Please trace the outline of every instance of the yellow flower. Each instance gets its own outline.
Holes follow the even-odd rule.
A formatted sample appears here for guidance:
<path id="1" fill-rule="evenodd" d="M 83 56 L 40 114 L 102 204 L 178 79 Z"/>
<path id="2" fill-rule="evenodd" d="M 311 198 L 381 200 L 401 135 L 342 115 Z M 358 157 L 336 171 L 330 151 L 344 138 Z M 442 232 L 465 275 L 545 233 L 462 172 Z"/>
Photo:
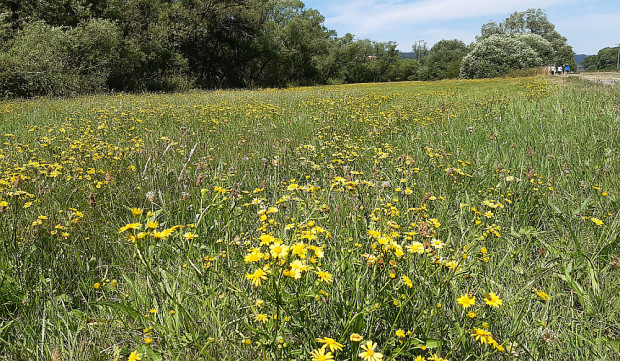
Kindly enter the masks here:
<path id="1" fill-rule="evenodd" d="M 409 246 L 407 246 L 408 252 L 411 253 L 423 254 L 425 250 L 423 244 L 419 242 L 414 242 Z"/>
<path id="2" fill-rule="evenodd" d="M 294 260 L 294 261 L 290 263 L 291 268 L 294 270 L 303 272 L 311 270 L 314 267 L 307 265 L 304 261 L 298 260 Z"/>
<path id="3" fill-rule="evenodd" d="M 604 223 L 603 221 L 593 217 L 592 216 L 591 221 L 594 223 L 598 226 L 602 226 Z"/>
<path id="4" fill-rule="evenodd" d="M 291 247 L 291 253 L 292 253 L 302 259 L 306 257 L 307 249 L 306 250 L 306 245 L 303 243 L 297 243 Z"/>
<path id="5" fill-rule="evenodd" d="M 262 280 L 266 280 L 267 278 L 267 273 L 264 269 L 260 268 L 261 269 L 257 269 L 254 273 L 250 274 L 246 274 L 246 278 L 252 281 L 253 286 L 261 286 L 261 284 Z"/>
<path id="6" fill-rule="evenodd" d="M 311 354 L 312 358 L 310 359 L 313 361 L 327 361 L 334 360 L 333 357 L 332 352 L 326 352 L 325 347 L 312 351 Z"/>
<path id="7" fill-rule="evenodd" d="M 146 225 L 148 228 L 155 229 L 158 227 L 159 223 L 158 221 L 153 221 L 149 220 Z"/>
<path id="8" fill-rule="evenodd" d="M 316 273 L 320 280 L 326 283 L 331 284 L 333 281 L 333 277 L 329 272 L 325 271 L 318 271 L 314 273 Z"/>
<path id="9" fill-rule="evenodd" d="M 479 328 L 475 328 L 472 333 L 471 336 L 475 338 L 478 341 L 483 344 L 491 344 L 495 341 L 492 336 L 491 332 Z"/>
<path id="10" fill-rule="evenodd" d="M 431 358 L 427 359 L 430 361 L 448 361 L 448 360 L 443 358 L 437 354 L 431 354 Z"/>
<path id="11" fill-rule="evenodd" d="M 468 317 L 472 319 L 476 317 L 476 313 L 472 311 L 469 311 L 467 314 Z"/>
<path id="12" fill-rule="evenodd" d="M 134 207 L 130 209 L 132 210 L 131 211 L 134 216 L 138 216 L 142 214 L 143 210 L 144 209 Z"/>
<path id="13" fill-rule="evenodd" d="M 143 225 L 140 223 L 131 223 L 133 224 L 128 224 L 121 228 L 120 229 L 118 233 L 122 233 L 128 230 L 133 229 L 131 230 L 138 229 Z"/>
<path id="14" fill-rule="evenodd" d="M 153 341 L 153 339 L 149 337 L 145 337 L 144 339 L 144 343 L 148 345 L 152 343 Z"/>
<path id="15" fill-rule="evenodd" d="M 395 334 L 399 338 L 404 338 L 405 336 L 405 331 L 401 329 L 398 329 Z"/>
<path id="16" fill-rule="evenodd" d="M 356 333 L 354 333 L 350 335 L 350 341 L 353 342 L 361 342 L 363 340 L 363 336 L 360 335 Z"/>
<path id="17" fill-rule="evenodd" d="M 324 343 L 324 347 L 325 347 L 329 348 L 331 352 L 335 352 L 337 350 L 342 350 L 343 346 L 343 345 L 339 343 L 334 339 L 326 337 L 322 339 L 317 337 L 316 341 L 320 343 Z"/>
<path id="18" fill-rule="evenodd" d="M 484 299 L 485 303 L 491 306 L 496 307 L 498 307 L 503 304 L 501 303 L 503 302 L 495 293 L 491 292 L 490 292 L 486 294 Z"/>
<path id="19" fill-rule="evenodd" d="M 420 355 L 419 355 L 413 360 L 416 361 L 426 361 L 426 359 Z"/>
<path id="20" fill-rule="evenodd" d="M 469 297 L 468 293 L 461 296 L 462 297 L 457 298 L 457 303 L 463 307 L 464 308 L 468 308 L 473 305 L 475 304 L 475 297 Z"/>
<path id="21" fill-rule="evenodd" d="M 271 245 L 270 246 L 270 252 L 272 257 L 276 258 L 280 258 L 282 259 L 286 257 L 290 248 L 286 245 L 285 245 L 278 241 Z"/>
<path id="22" fill-rule="evenodd" d="M 249 263 L 257 262 L 264 258 L 264 254 L 257 249 L 252 249 L 251 252 L 246 255 L 244 259 L 244 262 Z"/>
<path id="23" fill-rule="evenodd" d="M 268 245 L 274 241 L 276 239 L 270 234 L 263 234 L 257 239 L 261 240 L 261 241 L 260 245 Z"/>
<path id="24" fill-rule="evenodd" d="M 372 342 L 371 340 L 367 340 L 366 343 L 361 346 L 364 351 L 358 354 L 360 355 L 357 355 L 365 361 L 381 361 L 383 358 L 383 354 L 375 351 L 377 344 Z"/>
<path id="25" fill-rule="evenodd" d="M 258 322 L 266 323 L 268 319 L 268 316 L 265 314 L 257 314 L 255 317 L 255 321 Z"/>
<path id="26" fill-rule="evenodd" d="M 552 300 L 552 299 L 549 295 L 544 292 L 540 290 L 536 290 L 535 292 L 536 294 L 540 299 L 540 300 L 544 302 Z"/>
<path id="27" fill-rule="evenodd" d="M 96 289 L 99 289 L 101 285 L 100 284 L 99 282 L 96 283 L 92 286 Z"/>
<path id="28" fill-rule="evenodd" d="M 137 350 L 134 350 L 130 355 L 128 359 L 128 361 L 137 361 L 142 360 L 141 358 L 141 354 L 139 354 L 138 355 Z"/>
<path id="29" fill-rule="evenodd" d="M 440 240 L 436 239 L 432 239 L 431 242 L 430 242 L 433 247 L 437 249 L 442 249 L 445 244 L 445 243 Z"/>
<path id="30" fill-rule="evenodd" d="M 412 288 L 413 285 L 411 280 L 407 275 L 403 275 L 402 277 L 402 281 L 410 288 Z"/>
<path id="31" fill-rule="evenodd" d="M 188 240 L 192 240 L 198 237 L 198 235 L 194 233 L 190 232 L 187 232 L 182 236 Z"/>

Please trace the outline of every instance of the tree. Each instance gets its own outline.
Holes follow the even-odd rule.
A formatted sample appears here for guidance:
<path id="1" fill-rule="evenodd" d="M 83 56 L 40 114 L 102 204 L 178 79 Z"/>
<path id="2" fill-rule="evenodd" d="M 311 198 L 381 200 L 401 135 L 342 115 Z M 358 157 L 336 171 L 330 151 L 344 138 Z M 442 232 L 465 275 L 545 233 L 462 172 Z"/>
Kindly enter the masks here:
<path id="1" fill-rule="evenodd" d="M 269 12 L 269 16 L 263 27 L 267 54 L 261 58 L 264 65 L 261 73 L 263 84 L 271 86 L 282 86 L 290 84 L 310 84 L 319 80 L 320 76 L 317 66 L 317 58 L 328 54 L 328 42 L 336 34 L 323 26 L 324 18 L 316 9 L 306 9 L 303 3 L 297 0 L 282 0 L 274 2 L 274 6 Z"/>
<path id="2" fill-rule="evenodd" d="M 597 55 L 587 56 L 584 60 L 581 65 L 587 69 L 585 70 L 615 70 L 617 67 L 617 58 L 619 49 L 617 48 L 606 47 L 598 51 Z"/>
<path id="3" fill-rule="evenodd" d="M 478 36 L 476 36 L 476 40 L 481 40 L 488 37 L 492 35 L 500 34 L 504 34 L 504 30 L 503 29 L 502 24 L 497 24 L 496 22 L 492 21 L 481 26 L 481 34 Z"/>
<path id="4" fill-rule="evenodd" d="M 516 35 L 519 41 L 523 42 L 533 49 L 540 58 L 542 65 L 548 65 L 554 63 L 554 50 L 552 44 L 541 36 L 537 34 L 531 33 L 518 33 Z"/>
<path id="5" fill-rule="evenodd" d="M 535 9 L 531 8 L 522 12 L 515 12 L 506 19 L 503 24 L 504 33 L 511 34 L 518 34 L 527 33 L 536 34 L 546 38 L 549 35 L 555 31 L 555 26 L 549 22 L 545 13 L 540 9 Z"/>
<path id="6" fill-rule="evenodd" d="M 455 40 L 441 40 L 432 47 L 427 57 L 423 61 L 423 65 L 420 69 L 420 80 L 436 80 L 448 78 L 455 78 L 459 76 L 460 66 L 461 59 L 469 52 L 469 49 L 462 41 L 454 39 Z"/>
<path id="7" fill-rule="evenodd" d="M 390 79 L 394 81 L 399 81 L 418 80 L 418 74 L 419 64 L 417 60 L 413 59 L 401 59 L 393 66 L 392 73 Z"/>
<path id="8" fill-rule="evenodd" d="M 487 78 L 501 76 L 514 69 L 520 69 L 538 67 L 543 65 L 543 61 L 539 54 L 531 47 L 527 43 L 522 36 L 505 34 L 497 34 L 490 36 L 475 43 L 470 53 L 463 58 L 460 68 L 460 76 L 463 78 Z"/>
<path id="9" fill-rule="evenodd" d="M 491 22 L 483 25 L 481 29 L 481 35 L 476 39 L 479 41 L 496 34 L 533 34 L 541 36 L 551 44 L 553 51 L 552 55 L 540 54 L 545 61 L 544 65 L 561 64 L 567 64 L 576 67 L 574 60 L 572 47 L 567 44 L 567 39 L 558 33 L 555 29 L 555 25 L 548 20 L 546 14 L 540 9 L 534 9 L 532 8 L 521 12 L 515 12 L 505 19 L 503 23 L 498 24 Z"/>

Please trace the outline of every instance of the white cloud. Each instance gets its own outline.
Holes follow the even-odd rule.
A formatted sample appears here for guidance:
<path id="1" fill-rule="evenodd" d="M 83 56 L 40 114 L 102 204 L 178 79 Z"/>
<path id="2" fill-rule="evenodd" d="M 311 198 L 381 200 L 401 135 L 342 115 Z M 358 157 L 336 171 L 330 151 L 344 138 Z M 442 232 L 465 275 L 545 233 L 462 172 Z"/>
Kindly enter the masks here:
<path id="1" fill-rule="evenodd" d="M 336 24 L 349 26 L 356 35 L 365 36 L 374 32 L 422 23 L 431 23 L 437 21 L 443 21 L 502 14 L 501 21 L 509 14 L 517 10 L 524 10 L 528 8 L 541 8 L 566 2 L 571 0 L 427 0 L 411 2 L 404 1 L 366 0 L 356 1 L 344 0 L 337 5 L 331 6 L 332 13 L 337 15 L 326 18 L 326 23 L 328 27 Z"/>

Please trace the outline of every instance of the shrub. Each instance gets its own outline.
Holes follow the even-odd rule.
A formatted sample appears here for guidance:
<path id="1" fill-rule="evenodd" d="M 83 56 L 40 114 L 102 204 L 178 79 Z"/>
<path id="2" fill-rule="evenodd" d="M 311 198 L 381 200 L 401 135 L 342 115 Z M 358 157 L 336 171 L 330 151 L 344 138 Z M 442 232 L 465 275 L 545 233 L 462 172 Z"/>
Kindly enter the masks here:
<path id="1" fill-rule="evenodd" d="M 524 41 L 522 36 L 496 34 L 481 40 L 475 44 L 471 52 L 463 58 L 460 68 L 460 77 L 465 78 L 488 78 L 501 76 L 515 69 L 520 69 L 538 67 L 543 65 L 543 61 L 538 53 L 528 45 L 528 41 Z"/>

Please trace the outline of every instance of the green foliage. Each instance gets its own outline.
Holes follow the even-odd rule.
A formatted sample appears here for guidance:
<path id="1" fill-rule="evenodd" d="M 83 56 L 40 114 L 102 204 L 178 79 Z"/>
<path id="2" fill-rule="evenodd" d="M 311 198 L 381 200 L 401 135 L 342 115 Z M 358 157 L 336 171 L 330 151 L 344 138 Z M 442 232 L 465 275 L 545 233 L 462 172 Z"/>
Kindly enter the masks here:
<path id="1" fill-rule="evenodd" d="M 544 66 L 543 60 L 537 52 L 528 44 L 532 39 L 532 35 L 525 37 L 519 35 L 497 34 L 480 40 L 475 43 L 470 53 L 463 58 L 460 68 L 460 76 L 464 78 L 488 78 L 501 76 L 513 70 Z"/>
<path id="2" fill-rule="evenodd" d="M 107 81 L 120 62 L 119 48 L 122 41 L 119 29 L 107 20 L 90 20 L 74 28 L 67 28 L 52 26 L 40 21 L 26 24 L 13 40 L 5 53 L 0 53 L 0 71 L 2 75 L 0 82 L 0 88 L 6 96 L 65 95 L 103 91 L 107 89 Z"/>
<path id="3" fill-rule="evenodd" d="M 442 40 L 434 45 L 431 49 L 427 57 L 424 58 L 422 67 L 419 72 L 419 76 L 421 80 L 436 80 L 450 78 L 455 78 L 459 76 L 460 67 L 460 63 L 463 57 L 469 52 L 469 49 L 461 40 Z"/>
<path id="4" fill-rule="evenodd" d="M 61 95 L 68 94 L 77 89 L 78 80 L 70 73 L 68 63 L 69 59 L 70 39 L 62 28 L 48 25 L 42 22 L 35 22 L 29 24 L 17 34 L 8 50 L 0 55 L 0 88 L 5 95 L 29 96 L 46 94 Z"/>
<path id="5" fill-rule="evenodd" d="M 419 78 L 418 74 L 419 66 L 419 62 L 414 59 L 400 59 L 395 65 L 392 70 L 392 80 L 397 81 L 418 80 Z"/>
<path id="6" fill-rule="evenodd" d="M 324 17 L 316 10 L 308 8 L 299 0 L 217 0 L 213 1 L 119 0 L 29 0 L 21 2 L 2 3 L 0 10 L 0 38 L 4 40 L 0 48 L 1 70 L 5 76 L 0 82 L 1 94 L 11 96 L 62 95 L 110 90 L 174 90 L 193 88 L 236 88 L 262 86 L 277 87 L 332 82 L 340 83 L 403 80 L 416 78 L 417 65 L 427 51 L 425 44 L 417 52 L 418 62 L 401 62 L 394 42 L 376 42 L 366 39 L 356 39 L 350 34 L 340 37 L 323 25 Z M 17 64 L 18 57 L 33 60 L 25 64 Z M 50 31 L 46 36 L 38 32 L 44 27 Z M 40 59 L 42 64 L 32 64 Z"/>
<path id="7" fill-rule="evenodd" d="M 555 29 L 555 25 L 548 20 L 546 14 L 540 9 L 535 9 L 531 8 L 521 12 L 515 12 L 506 18 L 504 22 L 499 24 L 492 22 L 483 25 L 481 29 L 481 35 L 476 38 L 478 42 L 492 35 L 503 34 L 531 34 L 540 36 L 546 40 L 552 47 L 552 53 L 549 54 L 547 44 L 540 44 L 540 40 L 528 40 L 529 45 L 538 52 L 539 57 L 543 60 L 543 65 L 548 66 L 555 64 L 567 64 L 576 69 L 576 64 L 574 61 L 572 47 L 567 44 L 567 39 L 560 34 Z"/>
<path id="8" fill-rule="evenodd" d="M 414 79 L 433 80 L 456 77 L 460 71 L 460 62 L 469 49 L 459 40 L 441 41 L 429 50 L 424 41 L 418 41 L 412 48 L 416 62 L 400 59 L 396 43 L 357 39 L 349 33 L 341 37 L 324 26 L 324 17 L 316 10 L 307 8 L 300 0 L 178 0 L 25 0 L 0 2 L 0 96 L 67 95 L 115 90 L 124 91 L 168 91 L 195 88 L 219 88 L 280 87 L 329 83 L 377 82 Z M 572 50 L 540 10 L 529 9 L 523 12 L 516 12 L 500 24 L 492 22 L 482 26 L 479 42 L 495 35 L 515 35 L 536 52 L 535 61 L 526 60 L 518 69 L 533 63 L 547 65 L 552 63 L 573 65 Z"/>
<path id="9" fill-rule="evenodd" d="M 377 42 L 366 39 L 355 40 L 353 35 L 348 34 L 331 42 L 325 55 L 316 57 L 317 67 L 324 81 L 353 83 L 362 82 L 375 82 L 399 79 L 405 80 L 413 76 L 417 67 L 414 62 L 406 61 L 402 64 L 400 56 L 396 49 L 396 42 Z"/>
<path id="10" fill-rule="evenodd" d="M 519 40 L 527 45 L 536 52 L 537 56 L 540 58 L 542 65 L 553 64 L 554 60 L 554 50 L 551 43 L 541 36 L 537 34 L 533 33 L 521 33 L 517 35 Z"/>
<path id="11" fill-rule="evenodd" d="M 329 337 L 342 344 L 342 350 L 332 350 L 336 360 L 360 360 L 361 344 L 354 332 L 375 343 L 384 360 L 426 358 L 457 360 L 594 360 L 618 357 L 617 330 L 620 318 L 618 182 L 618 88 L 557 78 L 558 86 L 540 77 L 427 83 L 372 84 L 256 91 L 226 91 L 104 96 L 0 102 L 2 172 L 0 180 L 0 355 L 6 360 L 127 360 L 132 353 L 146 360 L 306 360 L 323 344 L 316 339 Z M 277 256 L 277 244 L 288 246 L 288 254 Z M 489 305 L 490 291 L 504 302 Z M 257 270 L 267 271 L 257 283 Z"/>
<path id="12" fill-rule="evenodd" d="M 587 69 L 585 70 L 613 70 L 617 69 L 618 55 L 619 48 L 616 48 L 607 47 L 602 49 L 595 55 L 587 56 L 584 60 L 581 65 Z"/>

